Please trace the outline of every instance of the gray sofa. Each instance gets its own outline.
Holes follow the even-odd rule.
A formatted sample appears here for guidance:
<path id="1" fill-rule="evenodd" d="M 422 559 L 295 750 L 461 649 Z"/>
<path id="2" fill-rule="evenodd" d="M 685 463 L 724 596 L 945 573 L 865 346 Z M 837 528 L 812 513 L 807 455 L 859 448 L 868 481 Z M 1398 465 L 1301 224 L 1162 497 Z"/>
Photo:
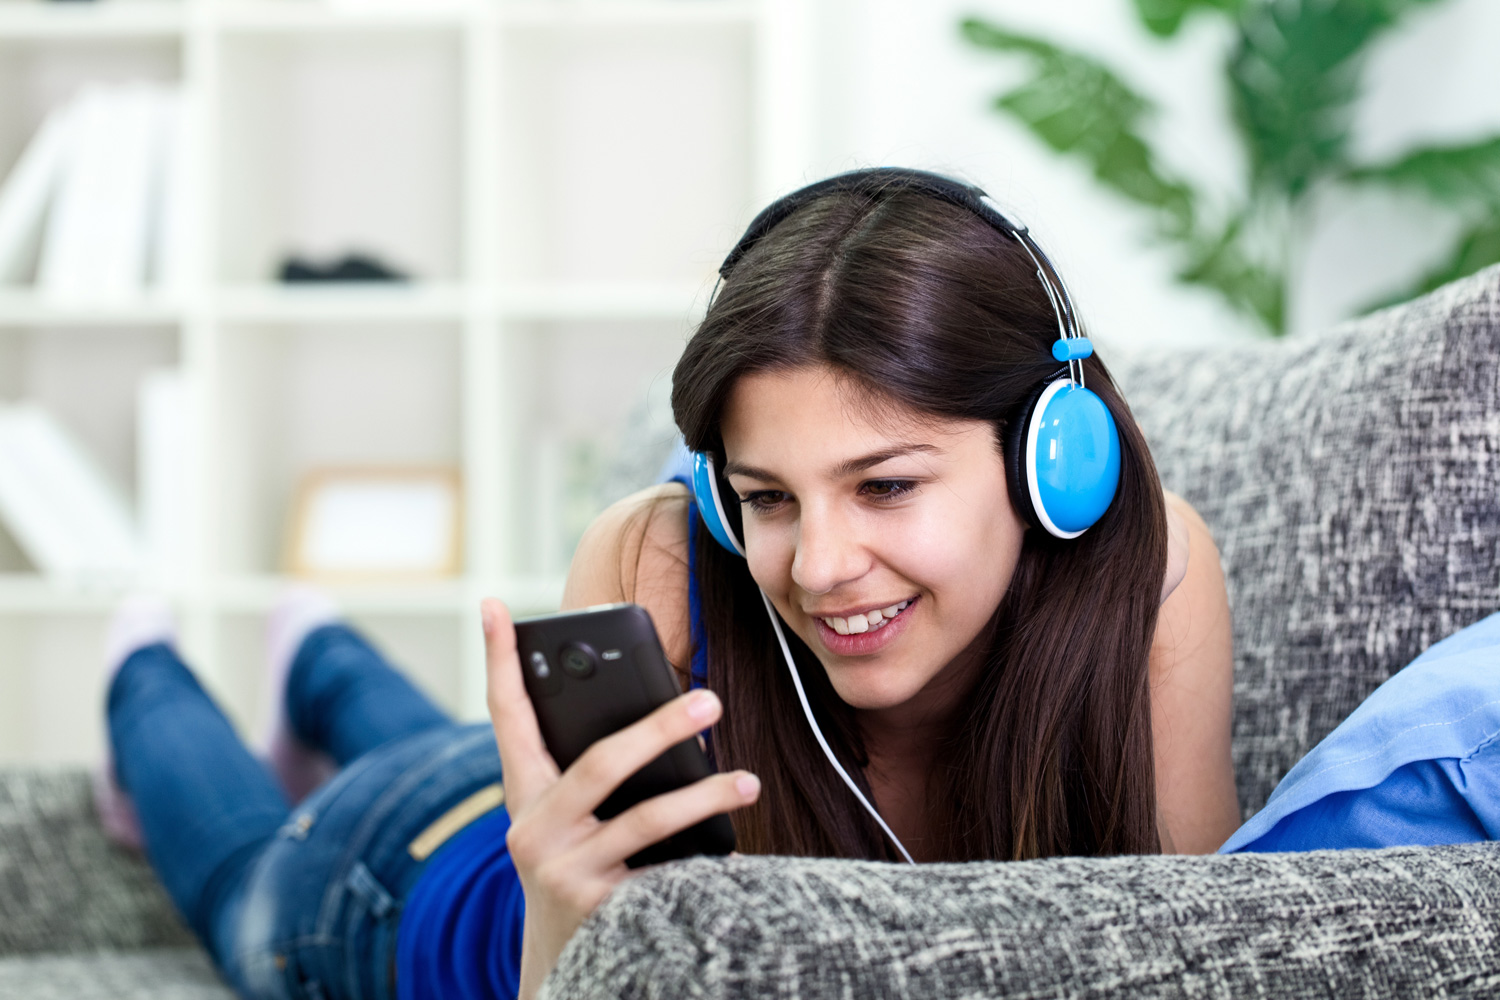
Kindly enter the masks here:
<path id="1" fill-rule="evenodd" d="M 550 997 L 1364 997 L 1500 995 L 1500 847 L 1482 845 L 1233 857 L 1139 857 L 920 867 L 765 858 L 690 861 L 645 874 L 614 893 L 571 942 L 545 990 Z M 1145 428 L 1166 485 L 1189 499 L 1213 529 L 1228 577 L 1236 660 L 1234 752 L 1245 815 L 1261 807 L 1280 776 L 1383 680 L 1430 644 L 1500 609 L 1500 271 L 1495 268 L 1416 302 L 1346 326 L 1326 336 L 1232 348 L 1122 353 L 1101 336 L 1100 347 Z M 141 863 L 106 846 L 92 825 L 83 775 L 12 773 L 0 784 L 0 996 L 224 996 Z"/>

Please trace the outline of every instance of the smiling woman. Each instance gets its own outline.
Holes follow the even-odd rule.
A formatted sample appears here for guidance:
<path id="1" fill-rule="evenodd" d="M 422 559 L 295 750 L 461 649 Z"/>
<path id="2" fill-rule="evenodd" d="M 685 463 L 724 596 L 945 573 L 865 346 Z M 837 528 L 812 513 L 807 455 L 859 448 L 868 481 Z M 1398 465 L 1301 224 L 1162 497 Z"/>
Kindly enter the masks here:
<path id="1" fill-rule="evenodd" d="M 1142 435 L 1105 367 L 1082 336 L 1059 276 L 1029 237 L 962 184 L 916 171 L 877 170 L 845 175 L 792 194 L 763 212 L 720 270 L 725 279 L 673 374 L 673 414 L 695 459 L 690 491 L 668 483 L 615 504 L 584 534 L 568 578 L 565 607 L 632 599 L 651 611 L 668 656 L 695 691 L 610 738 L 560 774 L 536 739 L 503 609 L 490 608 L 491 708 L 510 791 L 511 850 L 527 899 L 523 993 L 537 985 L 577 926 L 627 873 L 627 847 L 652 842 L 716 810 L 730 812 L 742 852 L 939 862 L 1214 849 L 1237 823 L 1229 740 L 1231 678 L 1227 609 L 1214 545 L 1191 508 L 1164 493 Z M 588 810 L 636 766 L 706 725 L 720 774 L 603 823 Z M 1051 430 L 1060 418 L 1045 402 L 1069 392 L 1095 415 L 1080 436 Z M 1069 483 L 1068 450 L 1107 474 Z M 1039 487 L 1040 469 L 1061 472 Z"/>
<path id="2" fill-rule="evenodd" d="M 650 608 L 672 659 L 726 702 L 712 739 L 719 766 L 758 774 L 764 790 L 734 818 L 744 851 L 896 859 L 898 851 L 824 758 L 761 605 L 761 591 L 788 630 L 788 650 L 832 754 L 916 858 L 928 861 L 1215 848 L 1237 823 L 1229 743 L 1230 670 L 1227 606 L 1213 542 L 1189 506 L 1163 492 L 1140 432 L 1098 357 L 1084 358 L 1080 373 L 1114 416 L 1122 452 L 1117 492 L 1096 524 L 1074 538 L 1043 530 L 1007 457 L 1028 406 L 1058 373 L 1059 307 L 1027 246 L 980 214 L 888 171 L 802 201 L 730 258 L 725 281 L 674 374 L 674 411 L 689 446 L 718 467 L 727 531 L 743 541 L 743 561 L 697 527 L 693 501 L 671 485 L 622 501 L 586 534 L 569 577 L 569 606 L 631 598 Z"/>

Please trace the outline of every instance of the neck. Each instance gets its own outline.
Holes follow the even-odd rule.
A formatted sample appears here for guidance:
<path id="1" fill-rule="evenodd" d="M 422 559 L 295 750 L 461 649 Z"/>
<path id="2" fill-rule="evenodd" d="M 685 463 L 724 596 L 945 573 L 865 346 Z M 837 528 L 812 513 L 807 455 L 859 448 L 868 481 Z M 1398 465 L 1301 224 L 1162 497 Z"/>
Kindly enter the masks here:
<path id="1" fill-rule="evenodd" d="M 930 838 L 931 818 L 926 796 L 937 755 L 945 739 L 952 734 L 953 719 L 972 690 L 982 663 L 982 651 L 972 648 L 948 666 L 912 699 L 892 708 L 859 711 L 857 717 L 868 760 L 865 773 L 882 816 L 913 855 L 920 860 L 934 860 Z"/>
<path id="2" fill-rule="evenodd" d="M 921 760 L 929 764 L 941 742 L 951 732 L 952 719 L 973 690 L 982 666 L 985 647 L 982 634 L 914 696 L 901 704 L 887 708 L 860 710 L 857 715 L 866 751 L 872 761 Z"/>

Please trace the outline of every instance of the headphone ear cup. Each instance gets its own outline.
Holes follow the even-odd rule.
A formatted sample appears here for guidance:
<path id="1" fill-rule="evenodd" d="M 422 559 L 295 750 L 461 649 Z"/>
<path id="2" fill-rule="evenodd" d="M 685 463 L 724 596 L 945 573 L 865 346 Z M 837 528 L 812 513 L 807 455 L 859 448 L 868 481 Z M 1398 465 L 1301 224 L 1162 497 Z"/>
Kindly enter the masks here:
<path id="1" fill-rule="evenodd" d="M 716 470 L 712 459 L 707 453 L 693 452 L 692 457 L 692 490 L 700 517 L 712 536 L 721 547 L 741 557 L 745 554 L 721 498 Z"/>
<path id="2" fill-rule="evenodd" d="M 1044 530 L 1032 501 L 1029 479 L 1028 463 L 1024 454 L 1028 429 L 1035 407 L 1048 383 L 1042 383 L 1033 389 L 1014 410 L 1011 418 L 1007 421 L 1003 437 L 1003 454 L 1012 505 L 1018 514 L 1027 525 L 1038 530 Z"/>
<path id="3" fill-rule="evenodd" d="M 1028 397 L 1025 412 L 1014 430 L 1020 439 L 1010 438 L 1017 468 L 1011 478 L 1013 494 L 1020 496 L 1017 506 L 1033 524 L 1050 536 L 1063 539 L 1075 538 L 1094 525 L 1111 505 L 1121 477 L 1122 449 L 1117 427 L 1106 403 L 1095 393 L 1065 377 L 1049 381 L 1035 398 Z"/>

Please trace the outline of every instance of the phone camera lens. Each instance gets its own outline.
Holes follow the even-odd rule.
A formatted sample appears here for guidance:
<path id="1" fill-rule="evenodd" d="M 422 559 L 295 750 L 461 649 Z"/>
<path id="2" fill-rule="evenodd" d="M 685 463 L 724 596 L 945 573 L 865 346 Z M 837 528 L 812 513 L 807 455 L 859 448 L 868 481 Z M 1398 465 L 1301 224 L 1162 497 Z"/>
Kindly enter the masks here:
<path id="1" fill-rule="evenodd" d="M 582 679 L 592 675 L 595 669 L 597 661 L 593 650 L 582 644 L 573 644 L 563 648 L 560 658 L 563 669 L 566 673 L 573 677 Z"/>

